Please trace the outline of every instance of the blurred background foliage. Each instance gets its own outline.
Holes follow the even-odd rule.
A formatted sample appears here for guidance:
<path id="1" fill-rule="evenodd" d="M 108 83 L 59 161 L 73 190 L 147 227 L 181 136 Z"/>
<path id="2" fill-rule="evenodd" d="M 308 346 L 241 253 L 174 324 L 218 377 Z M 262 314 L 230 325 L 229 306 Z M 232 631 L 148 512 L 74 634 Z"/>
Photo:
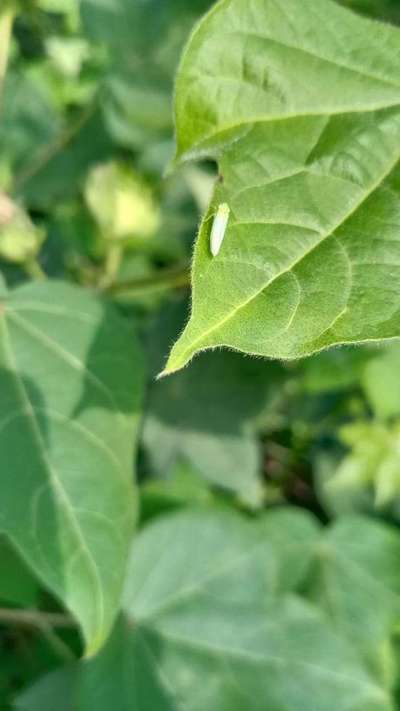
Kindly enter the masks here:
<path id="1" fill-rule="evenodd" d="M 311 510 L 323 523 L 350 512 L 362 512 L 400 525 L 400 346 L 334 350 L 296 364 L 269 363 L 228 352 L 204 353 L 186 370 L 158 383 L 154 379 L 188 314 L 190 254 L 200 216 L 207 206 L 215 178 L 214 164 L 189 165 L 175 174 L 167 171 L 174 147 L 172 105 L 173 79 L 182 46 L 197 18 L 213 4 L 209 0 L 19 0 L 14 28 L 9 63 L 1 101 L 0 134 L 0 270 L 10 286 L 30 278 L 62 278 L 105 292 L 128 317 L 136 320 L 148 353 L 150 372 L 139 462 L 143 522 L 164 512 L 199 503 L 225 505 L 247 511 L 249 515 L 284 502 Z M 0 636 L 0 709 L 10 709 L 16 692 L 81 649 L 75 632 L 4 624 Z M 57 611 L 57 604 L 39 587 L 6 542 L 0 538 L 0 606 L 9 608 L 34 607 Z M 343 4 L 369 16 L 400 23 L 399 0 L 341 0 Z"/>

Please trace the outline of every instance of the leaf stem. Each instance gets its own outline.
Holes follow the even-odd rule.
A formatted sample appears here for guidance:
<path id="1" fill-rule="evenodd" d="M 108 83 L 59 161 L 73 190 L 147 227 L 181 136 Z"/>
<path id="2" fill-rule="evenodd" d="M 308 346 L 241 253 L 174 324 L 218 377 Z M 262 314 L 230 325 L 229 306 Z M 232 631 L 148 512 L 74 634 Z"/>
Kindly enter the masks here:
<path id="1" fill-rule="evenodd" d="M 65 662 L 70 662 L 76 659 L 75 655 L 69 647 L 59 636 L 55 631 L 55 628 L 77 628 L 77 624 L 73 618 L 66 614 L 62 613 L 50 613 L 37 610 L 24 610 L 18 609 L 0 608 L 0 625 L 6 625 L 12 627 L 30 627 L 34 628 L 40 633 L 57 655 Z"/>
<path id="2" fill-rule="evenodd" d="M 47 280 L 47 276 L 37 259 L 30 259 L 23 264 L 23 267 L 27 275 L 33 279 L 39 281 Z"/>
<path id="3" fill-rule="evenodd" d="M 181 288 L 190 286 L 190 271 L 189 267 L 186 263 L 185 265 L 161 270 L 152 275 L 138 279 L 128 280 L 115 283 L 108 288 L 108 293 L 112 295 L 133 294 L 146 291 L 157 290 L 167 288 Z"/>
<path id="4" fill-rule="evenodd" d="M 118 273 L 123 255 L 123 248 L 121 244 L 117 243 L 113 244 L 110 244 L 107 251 L 104 267 L 104 271 L 100 279 L 99 284 L 100 288 L 104 289 L 111 288 Z"/>
<path id="5" fill-rule="evenodd" d="M 10 3 L 6 2 L 2 10 L 0 10 L 0 101 L 1 99 L 8 63 L 9 53 L 13 23 L 15 14 L 15 8 L 14 3 Z"/>
<path id="6" fill-rule="evenodd" d="M 43 626 L 57 628 L 72 628 L 77 627 L 77 624 L 71 616 L 63 613 L 53 613 L 36 610 L 26 610 L 18 609 L 0 608 L 0 625 L 21 626 L 36 627 L 43 630 Z"/>

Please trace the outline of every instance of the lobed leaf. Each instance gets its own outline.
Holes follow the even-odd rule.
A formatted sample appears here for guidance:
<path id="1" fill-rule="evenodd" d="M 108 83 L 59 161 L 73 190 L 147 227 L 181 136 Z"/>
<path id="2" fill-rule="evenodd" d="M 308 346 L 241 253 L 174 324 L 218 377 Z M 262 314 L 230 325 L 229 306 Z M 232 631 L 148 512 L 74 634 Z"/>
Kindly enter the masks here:
<path id="1" fill-rule="evenodd" d="M 213 708 L 217 711 L 255 710 L 296 711 L 301 708 L 383 711 L 391 709 L 389 696 L 363 667 L 349 642 L 335 633 L 317 610 L 296 596 L 285 595 L 279 585 L 279 565 L 289 564 L 284 548 L 274 551 L 261 522 L 250 524 L 235 514 L 189 511 L 156 522 L 145 530 L 134 547 L 124 598 L 126 617 L 118 625 L 110 642 L 97 659 L 82 673 L 78 709 L 84 711 L 96 704 L 99 709 L 170 710 Z M 307 520 L 286 515 L 286 544 L 291 539 L 297 548 L 297 556 L 309 561 L 315 539 Z M 287 579 L 285 591 L 296 589 L 297 581 Z M 269 521 L 266 528 L 271 534 L 275 523 Z M 275 540 L 282 519 L 276 519 Z"/>

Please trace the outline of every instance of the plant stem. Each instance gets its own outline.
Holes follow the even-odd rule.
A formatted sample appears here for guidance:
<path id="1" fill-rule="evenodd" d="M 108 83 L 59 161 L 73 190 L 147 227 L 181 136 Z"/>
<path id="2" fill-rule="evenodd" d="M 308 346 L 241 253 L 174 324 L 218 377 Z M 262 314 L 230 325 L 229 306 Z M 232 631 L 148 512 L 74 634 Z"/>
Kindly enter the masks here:
<path id="1" fill-rule="evenodd" d="M 4 8 L 0 12 L 0 101 L 7 69 L 13 22 L 15 14 L 15 7 L 13 3 L 6 3 Z"/>
<path id="2" fill-rule="evenodd" d="M 190 286 L 190 270 L 188 265 L 161 270 L 150 276 L 138 279 L 119 282 L 114 284 L 108 288 L 108 292 L 112 295 L 133 294 L 141 292 L 145 292 L 167 288 L 181 288 Z"/>
<path id="3" fill-rule="evenodd" d="M 62 613 L 54 613 L 44 612 L 37 610 L 27 610 L 0 608 L 0 625 L 21 626 L 36 627 L 43 630 L 43 626 L 55 628 L 73 628 L 78 625 L 73 618 L 66 614 Z"/>
<path id="4" fill-rule="evenodd" d="M 55 633 L 53 628 L 49 625 L 46 624 L 38 628 L 40 632 L 49 645 L 60 658 L 67 663 L 76 660 L 76 656 L 65 642 Z"/>
<path id="5" fill-rule="evenodd" d="M 48 643 L 57 655 L 65 662 L 71 662 L 76 658 L 73 652 L 54 630 L 54 628 L 76 628 L 77 624 L 73 618 L 66 614 L 60 613 L 50 613 L 37 610 L 27 610 L 0 608 L 0 625 L 4 625 L 12 627 L 31 627 L 36 629 Z"/>
<path id="6" fill-rule="evenodd" d="M 118 272 L 123 255 L 123 249 L 121 244 L 115 243 L 117 244 L 111 244 L 108 248 L 104 267 L 104 271 L 100 279 L 99 285 L 101 289 L 107 289 L 112 287 Z"/>
<path id="7" fill-rule="evenodd" d="M 22 265 L 27 275 L 33 279 L 42 281 L 48 278 L 37 259 L 32 259 L 27 261 Z"/>

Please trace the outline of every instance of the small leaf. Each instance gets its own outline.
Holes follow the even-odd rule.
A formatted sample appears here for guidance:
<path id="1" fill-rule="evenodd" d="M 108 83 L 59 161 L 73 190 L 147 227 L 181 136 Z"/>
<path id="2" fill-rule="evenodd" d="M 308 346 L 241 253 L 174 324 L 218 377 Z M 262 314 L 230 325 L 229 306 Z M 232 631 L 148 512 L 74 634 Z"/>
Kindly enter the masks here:
<path id="1" fill-rule="evenodd" d="M 400 383 L 399 379 L 400 357 L 400 349 L 397 345 L 386 349 L 382 352 L 378 353 L 366 366 L 361 381 L 370 404 L 375 414 L 378 418 L 385 419 L 396 416 L 400 416 Z"/>
<path id="2" fill-rule="evenodd" d="M 197 241 L 193 266 L 193 300 L 191 320 L 170 354 L 166 373 L 182 368 L 197 351 L 222 345 L 267 357 L 291 359 L 306 356 L 332 345 L 378 341 L 400 336 L 400 262 L 398 164 L 400 156 L 400 80 L 397 68 L 400 43 L 400 30 L 363 19 L 329 1 L 271 0 L 227 0 L 217 3 L 192 34 L 181 63 L 176 88 L 177 159 L 181 161 L 209 154 L 218 159 L 221 178 Z M 229 204 L 231 215 L 220 254 L 212 259 L 209 246 L 211 223 L 209 218 L 223 201 Z"/>
<path id="3" fill-rule="evenodd" d="M 334 475 L 330 480 L 328 485 L 332 492 L 349 491 L 366 487 L 373 487 L 375 494 L 375 503 L 377 507 L 385 506 L 397 498 L 400 492 L 400 475 L 399 471 L 400 457 L 400 425 L 396 423 L 390 427 L 378 422 L 365 422 L 361 421 L 346 425 L 340 432 L 341 439 L 351 450 L 343 459 Z"/>
<path id="4" fill-rule="evenodd" d="M 95 653 L 107 636 L 118 610 L 126 560 L 135 518 L 135 494 L 132 482 L 132 467 L 135 432 L 137 425 L 143 378 L 141 354 L 130 327 L 110 309 L 89 294 L 61 282 L 26 285 L 1 297 L 0 309 L 0 378 L 2 394 L 0 408 L 0 468 L 2 472 L 2 494 L 0 502 L 0 529 L 6 532 L 23 557 L 43 582 L 76 616 L 83 630 L 87 654 Z"/>

